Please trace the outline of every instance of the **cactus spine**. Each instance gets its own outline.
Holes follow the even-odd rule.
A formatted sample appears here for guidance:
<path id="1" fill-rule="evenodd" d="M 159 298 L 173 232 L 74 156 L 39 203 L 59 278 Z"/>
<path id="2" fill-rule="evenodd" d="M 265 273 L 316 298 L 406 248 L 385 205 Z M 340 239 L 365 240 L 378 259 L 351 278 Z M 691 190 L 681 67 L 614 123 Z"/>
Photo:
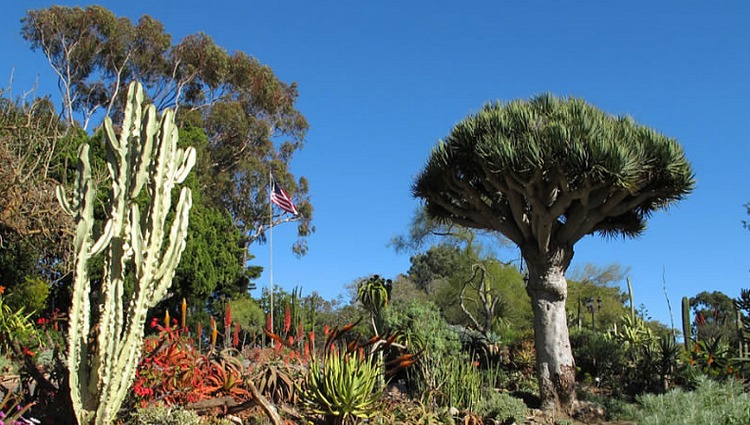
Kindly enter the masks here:
<path id="1" fill-rule="evenodd" d="M 79 164 L 73 200 L 69 203 L 62 188 L 57 188 L 58 199 L 64 210 L 75 218 L 75 268 L 72 305 L 69 315 L 68 354 L 67 365 L 70 375 L 71 400 L 79 424 L 108 424 L 113 421 L 132 383 L 142 347 L 143 330 L 147 311 L 165 296 L 184 248 L 187 234 L 188 216 L 192 201 L 190 188 L 182 188 L 166 243 L 165 226 L 172 202 L 172 189 L 184 180 L 195 162 L 195 149 L 177 149 L 178 134 L 172 111 L 167 110 L 158 118 L 154 105 L 143 105 L 144 93 L 139 83 L 130 83 L 120 136 L 115 134 L 111 119 L 105 118 L 108 169 L 112 180 L 108 217 L 102 234 L 93 242 L 95 188 L 91 176 L 88 145 L 84 144 L 79 150 Z M 96 311 L 92 311 L 90 295 L 92 289 L 87 270 L 93 257 L 106 250 L 101 288 L 98 292 Z M 124 281 L 128 266 L 133 266 L 134 292 L 124 305 Z M 145 186 L 150 199 L 144 218 L 135 201 Z M 92 318 L 98 321 L 93 327 Z"/>
<path id="2" fill-rule="evenodd" d="M 684 340 L 684 345 L 686 350 L 689 351 L 692 349 L 690 342 L 691 342 L 692 332 L 691 324 L 690 305 L 688 297 L 684 296 L 682 299 L 682 324 Z"/>

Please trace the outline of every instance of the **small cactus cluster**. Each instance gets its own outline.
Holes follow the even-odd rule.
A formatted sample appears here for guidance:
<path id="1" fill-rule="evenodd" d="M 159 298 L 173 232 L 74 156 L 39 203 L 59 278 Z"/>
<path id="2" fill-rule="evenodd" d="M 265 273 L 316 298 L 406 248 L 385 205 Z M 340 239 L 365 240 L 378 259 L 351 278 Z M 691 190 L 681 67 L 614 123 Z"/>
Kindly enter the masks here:
<path id="1" fill-rule="evenodd" d="M 107 164 L 112 183 L 106 222 L 100 235 L 94 240 L 94 205 L 96 189 L 91 174 L 88 144 L 83 144 L 79 150 L 79 161 L 73 199 L 69 202 L 62 188 L 57 189 L 58 199 L 64 210 L 75 218 L 76 230 L 74 241 L 75 263 L 72 305 L 69 316 L 68 350 L 67 367 L 70 373 L 71 401 L 79 424 L 107 424 L 113 421 L 132 383 L 141 352 L 145 320 L 148 309 L 156 305 L 166 294 L 185 246 L 189 212 L 192 202 L 190 188 L 182 188 L 172 219 L 171 227 L 165 232 L 167 217 L 172 210 L 172 189 L 184 180 L 195 163 L 195 149 L 177 149 L 178 132 L 172 111 L 168 110 L 158 116 L 154 105 L 144 103 L 144 94 L 140 83 L 130 83 L 122 125 L 118 137 L 109 116 L 104 121 L 107 143 Z M 91 260 L 100 253 L 105 253 L 103 277 L 97 292 L 98 305 L 91 306 L 92 285 L 88 272 Z M 125 301 L 124 282 L 128 267 L 133 267 L 134 293 Z M 144 216 L 136 200 L 145 187 L 150 201 Z"/>

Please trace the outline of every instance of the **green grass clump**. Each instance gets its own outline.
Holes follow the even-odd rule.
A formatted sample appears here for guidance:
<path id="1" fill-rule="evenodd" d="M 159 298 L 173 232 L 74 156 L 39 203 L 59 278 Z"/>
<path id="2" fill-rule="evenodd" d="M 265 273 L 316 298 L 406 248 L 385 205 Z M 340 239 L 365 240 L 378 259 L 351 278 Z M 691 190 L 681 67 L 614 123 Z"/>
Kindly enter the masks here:
<path id="1" fill-rule="evenodd" d="M 691 392 L 678 389 L 662 395 L 642 395 L 638 399 L 641 406 L 633 411 L 634 422 L 643 425 L 708 425 L 721 424 L 725 425 L 744 424 L 750 424 L 750 396 L 743 392 L 743 386 L 735 381 L 718 382 L 705 378 L 699 378 L 696 390 Z"/>

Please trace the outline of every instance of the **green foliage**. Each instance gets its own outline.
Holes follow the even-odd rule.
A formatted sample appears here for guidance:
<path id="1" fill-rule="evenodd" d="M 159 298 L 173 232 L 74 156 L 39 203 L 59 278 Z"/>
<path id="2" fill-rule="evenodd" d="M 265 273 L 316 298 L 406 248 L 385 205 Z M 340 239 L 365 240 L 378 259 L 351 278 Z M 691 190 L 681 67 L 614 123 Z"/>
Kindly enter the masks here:
<path id="1" fill-rule="evenodd" d="M 568 281 L 568 297 L 566 303 L 566 309 L 574 318 L 576 325 L 590 329 L 594 328 L 599 331 L 610 330 L 628 311 L 624 304 L 627 298 L 617 285 L 623 278 L 625 272 L 617 263 L 601 268 L 588 264 L 581 270 L 574 270 Z M 587 300 L 594 302 L 587 304 Z"/>
<path id="2" fill-rule="evenodd" d="M 425 252 L 412 256 L 408 279 L 427 293 L 427 298 L 437 304 L 448 323 L 481 329 L 485 328 L 488 310 L 491 316 L 489 331 L 500 335 L 506 339 L 510 339 L 530 328 L 532 315 L 530 301 L 525 292 L 524 283 L 521 275 L 515 267 L 506 264 L 489 254 L 480 254 L 482 247 L 479 243 L 467 243 L 464 248 L 448 243 L 433 246 Z M 485 284 L 484 291 L 479 290 L 479 285 L 467 285 L 464 292 L 464 308 L 483 326 L 478 326 L 461 307 L 460 298 L 465 284 L 473 276 L 473 267 L 477 265 L 485 271 Z M 493 300 L 487 305 L 481 302 L 482 296 L 487 300 Z M 498 300 L 493 308 L 488 309 L 494 300 Z"/>
<path id="3" fill-rule="evenodd" d="M 449 136 L 438 144 L 414 186 L 416 195 L 427 199 L 427 211 L 430 216 L 443 218 L 467 227 L 496 229 L 520 246 L 524 243 L 526 233 L 522 228 L 532 226 L 517 219 L 494 223 L 497 217 L 519 217 L 537 201 L 552 206 L 545 209 L 545 224 L 566 229 L 553 232 L 572 244 L 588 233 L 635 235 L 644 230 L 646 216 L 689 194 L 695 184 L 691 168 L 677 142 L 635 122 L 628 117 L 614 117 L 579 99 L 563 99 L 547 94 L 527 100 L 488 104 L 480 111 L 456 125 Z M 622 193 L 626 196 L 617 196 L 621 208 L 608 214 L 598 205 L 590 204 L 579 210 L 569 208 L 577 204 L 576 195 L 588 196 L 595 187 L 611 193 Z M 603 213 L 598 220 L 581 222 L 583 211 L 594 208 Z M 544 187 L 527 193 L 531 181 Z M 491 204 L 492 214 L 486 214 L 481 206 Z M 550 200 L 539 199 L 550 194 Z M 563 187 L 555 196 L 557 187 Z M 560 223 L 561 216 L 568 218 Z"/>
<path id="4" fill-rule="evenodd" d="M 355 423 L 359 420 L 373 417 L 379 409 L 381 393 L 375 390 L 379 379 L 380 371 L 369 359 L 358 353 L 348 353 L 343 350 L 334 350 L 328 352 L 324 359 L 314 357 L 310 363 L 308 372 L 300 392 L 302 402 L 311 413 L 324 416 L 324 423 L 337 425 Z"/>
<path id="5" fill-rule="evenodd" d="M 584 328 L 583 329 L 571 331 L 570 338 L 577 369 L 577 380 L 591 384 L 598 383 L 609 388 L 622 386 L 622 375 L 627 365 L 626 353 L 621 341 L 608 338 L 603 334 Z"/>
<path id="6" fill-rule="evenodd" d="M 492 418 L 501 423 L 521 423 L 525 420 L 527 412 L 527 407 L 523 401 L 506 393 L 493 391 L 481 398 L 474 407 L 475 412 L 486 418 Z"/>
<path id="7" fill-rule="evenodd" d="M 130 417 L 125 424 L 128 425 L 200 425 L 203 423 L 200 417 L 195 412 L 172 406 L 168 406 L 161 403 L 152 403 L 142 407 L 138 407 L 132 412 Z"/>
<path id="8" fill-rule="evenodd" d="M 189 305 L 206 309 L 211 299 L 222 297 L 230 298 L 246 293 L 248 282 L 244 268 L 241 264 L 242 252 L 239 233 L 226 212 L 200 204 L 195 204 L 192 210 L 185 250 L 183 255 L 184 259 L 176 271 L 173 289 L 175 295 L 174 300 L 188 299 Z"/>
<path id="9" fill-rule="evenodd" d="M 384 312 L 389 303 L 392 286 L 392 281 L 389 279 L 384 279 L 378 275 L 375 275 L 363 281 L 359 282 L 357 289 L 357 298 L 364 308 L 369 312 L 375 334 L 380 334 L 384 332 L 383 323 Z"/>
<path id="10" fill-rule="evenodd" d="M 368 312 L 375 316 L 380 315 L 388 305 L 393 282 L 389 279 L 384 279 L 378 275 L 374 275 L 368 279 L 361 281 L 358 285 L 357 291 L 358 299 L 363 305 Z"/>
<path id="11" fill-rule="evenodd" d="M 690 350 L 693 339 L 691 321 L 689 298 L 683 296 L 681 303 L 681 311 L 682 325 L 683 339 L 685 350 Z"/>
<path id="12" fill-rule="evenodd" d="M 414 300 L 397 310 L 393 309 L 387 311 L 386 326 L 393 331 L 402 333 L 409 347 L 415 351 L 423 351 L 438 355 L 452 355 L 462 349 L 458 334 L 445 320 L 441 315 L 438 308 L 431 302 Z"/>
<path id="13" fill-rule="evenodd" d="M 694 316 L 695 340 L 709 341 L 720 339 L 730 346 L 734 348 L 737 344 L 736 317 L 736 312 L 734 300 L 725 294 L 719 291 L 710 292 L 704 291 L 689 299 Z"/>
<path id="14" fill-rule="evenodd" d="M 17 309 L 13 309 L 5 303 L 5 298 L 0 293 L 0 355 L 7 355 L 14 354 L 23 347 L 32 348 L 39 344 L 40 338 L 37 329 L 31 319 L 32 314 L 24 312 L 23 308 Z"/>
<path id="15" fill-rule="evenodd" d="M 442 424 L 455 425 L 456 421 L 450 414 L 450 408 L 435 408 L 423 400 L 413 400 L 409 399 L 390 404 L 387 408 L 380 411 L 372 420 L 375 423 L 421 425 L 438 425 Z"/>
<path id="16" fill-rule="evenodd" d="M 679 389 L 674 390 L 662 395 L 645 395 L 638 398 L 641 407 L 633 410 L 634 422 L 643 425 L 668 425 L 679 424 L 702 425 L 725 424 L 729 425 L 750 423 L 750 396 L 743 392 L 743 387 L 732 380 L 720 383 L 703 377 L 698 382 L 696 391 L 689 392 Z"/>
<path id="17" fill-rule="evenodd" d="M 297 254 L 304 254 L 307 248 L 304 238 L 314 231 L 311 221 L 313 208 L 308 199 L 308 181 L 303 177 L 296 179 L 288 169 L 294 153 L 304 145 L 308 125 L 303 115 L 295 108 L 298 92 L 296 85 L 281 82 L 268 66 L 242 52 L 229 53 L 204 33 L 189 34 L 176 44 L 160 22 L 145 14 L 136 24 L 100 6 L 76 7 L 52 6 L 44 9 L 30 10 L 22 20 L 22 34 L 34 50 L 42 51 L 56 72 L 63 102 L 63 115 L 72 127 L 77 117 L 85 129 L 94 111 L 101 110 L 119 117 L 124 113 L 123 88 L 124 81 L 136 81 L 141 83 L 159 111 L 169 108 L 179 111 L 177 118 L 179 125 L 202 128 L 208 140 L 200 154 L 204 158 L 196 168 L 209 206 L 228 212 L 245 237 L 242 245 L 245 249 L 255 240 L 264 240 L 268 225 L 268 176 L 270 171 L 295 201 L 301 216 L 291 219 L 275 216 L 272 225 L 296 220 L 299 238 L 292 248 Z"/>
<path id="18" fill-rule="evenodd" d="M 25 276 L 22 282 L 14 287 L 7 295 L 7 299 L 5 301 L 9 307 L 16 309 L 22 308 L 27 311 L 33 314 L 38 314 L 46 308 L 46 304 L 47 298 L 50 292 L 50 284 L 42 279 L 28 276 Z"/>
<path id="19" fill-rule="evenodd" d="M 446 280 L 459 271 L 462 249 L 457 246 L 446 244 L 441 244 L 430 247 L 426 252 L 414 255 L 410 258 L 411 264 L 408 274 L 411 280 L 420 288 L 425 291 L 434 290 L 435 285 L 441 280 Z M 468 267 L 464 265 L 464 271 L 470 273 Z"/>
<path id="20" fill-rule="evenodd" d="M 240 324 L 241 329 L 245 332 L 252 335 L 258 335 L 262 334 L 262 328 L 265 324 L 266 319 L 266 315 L 255 300 L 248 296 L 242 296 L 228 301 L 231 308 L 233 318 L 235 322 Z"/>
<path id="21" fill-rule="evenodd" d="M 419 374 L 420 380 L 418 386 L 424 386 L 423 393 L 428 394 L 440 406 L 472 410 L 481 397 L 482 377 L 478 369 L 479 363 L 474 361 L 467 353 L 461 352 L 455 353 L 451 356 L 441 355 L 432 355 L 427 351 L 422 357 L 415 370 Z"/>

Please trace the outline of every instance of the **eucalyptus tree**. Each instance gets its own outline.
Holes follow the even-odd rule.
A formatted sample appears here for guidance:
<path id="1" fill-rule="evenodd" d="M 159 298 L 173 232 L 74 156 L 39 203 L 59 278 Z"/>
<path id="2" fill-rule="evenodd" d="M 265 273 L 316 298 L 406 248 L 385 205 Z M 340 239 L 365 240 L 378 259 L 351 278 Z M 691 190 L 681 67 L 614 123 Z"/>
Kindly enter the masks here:
<path id="1" fill-rule="evenodd" d="M 293 154 L 304 146 L 308 123 L 294 105 L 299 95 L 296 84 L 282 82 L 268 66 L 243 52 L 229 53 L 205 33 L 193 33 L 175 43 L 158 20 L 145 14 L 135 23 L 100 6 L 75 7 L 51 6 L 28 11 L 22 20 L 22 35 L 30 44 L 32 49 L 43 52 L 58 79 L 64 117 L 71 129 L 79 125 L 85 129 L 99 113 L 117 118 L 122 116 L 124 101 L 124 86 L 130 81 L 140 81 L 146 95 L 159 111 L 169 108 L 176 111 L 176 121 L 181 129 L 201 128 L 207 137 L 207 146 L 200 152 L 196 167 L 207 202 L 229 211 L 235 224 L 244 235 L 245 249 L 257 241 L 263 241 L 269 228 L 287 222 L 296 222 L 299 238 L 292 248 L 296 254 L 304 254 L 307 249 L 305 238 L 313 232 L 312 207 L 308 197 L 308 181 L 303 177 L 295 177 L 289 168 Z M 300 214 L 296 216 L 278 215 L 269 218 L 268 179 L 270 171 L 293 199 Z"/>
<path id="2" fill-rule="evenodd" d="M 416 179 L 413 189 L 415 196 L 423 199 L 429 216 L 467 227 L 497 231 L 518 245 L 528 268 L 527 292 L 532 302 L 540 393 L 545 409 L 570 408 L 575 400 L 575 365 L 570 346 L 565 307 L 567 288 L 565 273 L 573 257 L 575 243 L 588 234 L 633 237 L 644 231 L 648 216 L 687 196 L 694 187 L 693 173 L 680 145 L 674 140 L 635 122 L 631 118 L 612 116 L 579 99 L 563 99 L 547 94 L 527 100 L 492 103 L 455 125 L 450 134 L 433 149 L 426 165 Z"/>

